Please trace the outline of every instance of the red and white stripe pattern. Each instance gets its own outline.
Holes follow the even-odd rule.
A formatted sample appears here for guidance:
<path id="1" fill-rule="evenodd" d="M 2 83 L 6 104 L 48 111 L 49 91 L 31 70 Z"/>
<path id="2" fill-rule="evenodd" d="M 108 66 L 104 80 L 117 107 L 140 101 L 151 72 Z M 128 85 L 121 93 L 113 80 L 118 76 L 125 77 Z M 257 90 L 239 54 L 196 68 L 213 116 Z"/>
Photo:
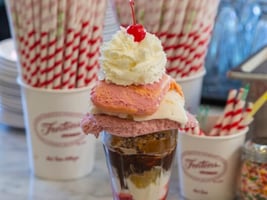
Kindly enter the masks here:
<path id="1" fill-rule="evenodd" d="M 46 84 L 46 88 L 48 88 L 52 89 L 53 87 L 54 77 L 55 59 L 56 49 L 57 39 L 56 34 L 57 36 L 57 22 L 58 16 L 57 18 L 58 6 L 58 1 L 52 0 L 50 0 L 49 19 L 50 17 L 49 30 L 48 48 L 47 53 L 48 51 L 47 60 L 47 71 Z"/>
<path id="2" fill-rule="evenodd" d="M 32 0 L 33 20 L 35 35 L 35 42 L 33 47 L 32 45 L 31 51 L 35 51 L 35 56 L 31 63 L 34 63 L 36 68 L 34 69 L 36 70 L 32 70 L 31 76 L 33 81 L 32 84 L 35 87 L 39 87 L 40 81 L 38 76 L 40 72 L 40 63 L 41 59 L 40 56 L 41 42 L 40 44 L 41 38 L 41 25 L 39 19 L 40 21 L 41 15 L 41 6 L 39 2 L 39 0 Z"/>
<path id="3" fill-rule="evenodd" d="M 21 3 L 21 1 L 10 0 L 10 1 L 5 2 L 7 3 L 7 7 L 10 11 L 11 12 L 10 19 L 13 25 L 12 30 L 16 40 L 16 48 L 18 51 L 19 52 L 18 55 L 20 62 L 19 72 L 23 80 L 27 83 L 28 79 L 28 74 L 26 68 L 27 68 L 26 64 L 25 47 L 25 43 L 24 36 L 25 30 L 23 29 L 22 18 L 22 13 L 20 12 L 22 8 L 20 5 Z"/>
<path id="4" fill-rule="evenodd" d="M 59 0 L 58 3 L 57 23 L 57 39 L 55 55 L 55 59 L 53 77 L 53 88 L 56 89 L 61 89 L 61 80 L 62 76 L 61 76 L 63 68 L 64 58 L 64 46 L 65 34 L 64 34 L 66 26 L 66 12 L 67 0 Z"/>
<path id="5" fill-rule="evenodd" d="M 81 0 L 79 1 L 77 1 L 77 9 L 75 15 L 74 35 L 74 37 L 72 50 L 71 67 L 69 80 L 68 89 L 75 88 L 76 80 L 76 75 L 78 67 L 79 50 L 80 44 L 81 35 L 82 29 L 82 19 L 84 12 L 84 8 L 83 1 Z"/>
<path id="6" fill-rule="evenodd" d="M 99 23 L 104 20 L 104 15 L 102 11 L 102 10 L 106 10 L 107 5 L 106 0 L 98 0 L 93 3 L 95 3 L 94 24 L 92 31 L 92 35 L 90 41 L 89 39 L 90 49 L 88 54 L 89 60 L 87 67 L 87 75 L 85 79 L 86 86 L 95 83 L 93 82 L 97 80 L 97 74 L 100 66 L 99 65 L 98 58 L 100 54 L 100 47 L 102 40 L 101 34 L 103 30 L 103 24 Z"/>
<path id="7" fill-rule="evenodd" d="M 224 114 L 224 118 L 222 124 L 220 135 L 225 135 L 229 134 L 230 128 L 231 130 L 231 125 L 233 121 L 233 117 L 234 117 L 239 114 L 240 110 L 237 107 L 237 103 L 239 108 L 241 99 L 239 99 L 240 95 L 240 91 L 238 94 L 237 90 L 231 90 L 229 93 L 230 98 L 228 103 L 228 101 L 227 100 L 228 107 L 226 104 L 226 108 Z M 241 92 L 243 95 L 243 88 L 241 88 Z"/>
<path id="8" fill-rule="evenodd" d="M 67 15 L 66 25 L 65 42 L 64 60 L 63 67 L 63 75 L 62 79 L 61 86 L 63 89 L 67 89 L 69 85 L 69 82 L 72 65 L 71 66 L 72 57 L 72 53 L 74 41 L 74 37 L 75 21 L 75 13 L 77 9 L 77 1 L 75 0 L 67 0 L 67 7 L 69 8 L 66 13 Z"/>
<path id="9" fill-rule="evenodd" d="M 173 36 L 174 39 L 176 34 L 175 32 L 171 32 L 170 33 L 171 29 L 175 23 L 174 21 L 173 23 L 173 18 L 174 20 L 176 19 L 175 16 L 177 14 L 176 9 L 180 9 L 177 6 L 181 4 L 177 4 L 176 0 L 168 0 L 170 1 L 165 1 L 163 2 L 164 7 L 162 10 L 162 14 L 161 18 L 162 22 L 160 25 L 159 31 L 157 34 L 160 39 L 162 42 L 162 44 L 165 44 L 166 40 L 172 36 Z"/>
<path id="10" fill-rule="evenodd" d="M 150 0 L 148 4 L 147 2 L 144 6 L 145 6 L 145 11 L 148 13 L 144 15 L 144 23 L 147 30 L 152 33 L 157 33 L 159 30 L 160 23 L 161 17 L 161 12 L 163 4 L 163 0 Z"/>
<path id="11" fill-rule="evenodd" d="M 247 108 L 246 106 L 244 113 L 243 111 L 242 116 L 242 117 L 240 121 L 240 122 L 237 127 L 237 131 L 243 130 L 244 129 L 248 127 L 253 121 L 253 117 L 250 116 L 252 115 L 250 115 L 252 111 L 253 105 L 255 105 L 251 102 L 248 102 Z"/>
<path id="12" fill-rule="evenodd" d="M 27 21 L 22 19 L 26 19 L 26 13 L 22 11 L 27 8 L 28 5 L 25 4 L 21 1 L 17 2 L 16 3 L 16 10 L 18 13 L 18 19 L 19 33 L 19 37 L 17 41 L 19 42 L 19 50 L 21 61 L 22 72 L 22 76 L 25 81 L 25 82 L 29 84 L 30 78 L 30 71 L 29 73 L 30 66 L 29 53 L 28 55 L 29 49 L 27 38 L 28 29 L 27 28 Z"/>
<path id="13" fill-rule="evenodd" d="M 68 89 L 87 86 L 91 82 L 96 79 L 98 66 L 99 47 L 102 40 L 102 36 L 107 0 L 31 0 L 9 0 L 7 6 L 11 15 L 11 22 L 14 32 L 20 65 L 19 74 L 25 83 L 35 87 L 50 89 Z M 94 4 L 94 9 L 91 8 Z"/>
<path id="14" fill-rule="evenodd" d="M 237 90 L 233 89 L 229 91 L 227 101 L 226 100 L 226 105 L 224 109 L 223 115 L 220 117 L 216 123 L 216 124 L 211 131 L 209 135 L 215 135 L 226 134 L 224 133 L 228 132 L 228 124 L 229 124 L 233 114 L 232 112 L 234 108 L 236 101 Z"/>
<path id="15" fill-rule="evenodd" d="M 87 64 L 89 61 L 89 59 L 87 59 L 87 55 L 89 51 L 88 39 L 90 39 L 91 34 L 90 23 L 90 19 L 93 19 L 93 12 L 90 12 L 89 8 L 84 7 L 87 8 L 84 10 L 85 12 L 82 19 L 82 28 L 80 40 L 79 54 L 77 74 L 77 87 L 82 87 L 85 85 L 86 69 Z M 89 3 L 90 5 L 94 5 L 92 0 L 87 1 L 85 0 L 84 3 Z M 92 6 L 91 9 L 94 9 L 94 6 Z"/>
<path id="16" fill-rule="evenodd" d="M 183 30 L 183 24 L 186 17 L 187 8 L 191 2 L 192 5 L 194 1 L 183 0 L 178 3 L 176 3 L 174 19 L 172 19 L 172 23 L 170 29 L 167 33 L 167 37 L 163 46 L 166 53 L 167 54 L 168 62 L 166 69 L 167 69 L 167 73 L 173 77 L 175 77 L 177 73 L 177 67 L 172 67 L 174 66 L 178 66 L 179 61 L 178 57 L 179 58 L 183 51 L 183 47 L 180 45 L 185 43 L 187 38 L 185 33 L 184 35 Z M 161 29 L 159 35 L 163 35 L 161 33 Z"/>
<path id="17" fill-rule="evenodd" d="M 249 115 L 252 111 L 253 105 L 253 103 L 249 102 L 246 105 L 246 92 L 244 88 L 240 88 L 238 92 L 234 89 L 229 91 L 228 97 L 225 108 L 223 113 L 218 119 L 214 126 L 210 132 L 209 135 L 214 136 L 221 136 L 234 134 L 248 127 L 253 120 L 253 118 Z"/>
<path id="18" fill-rule="evenodd" d="M 165 51 L 167 55 L 168 61 L 166 68 L 168 74 L 175 78 L 181 78 L 190 76 L 204 70 L 204 64 L 209 42 L 213 28 L 219 2 L 219 0 L 161 0 L 150 2 L 152 1 L 135 0 L 135 7 L 137 22 L 144 25 L 148 32 L 152 32 L 158 36 L 162 42 Z M 117 9 L 119 22 L 124 26 L 130 25 L 132 21 L 130 17 L 126 15 L 130 13 L 127 5 L 128 1 L 120 0 L 116 0 L 115 5 Z"/>
<path id="19" fill-rule="evenodd" d="M 31 0 L 25 0 L 23 9 L 27 10 L 27 12 L 22 13 L 25 14 L 25 19 L 26 25 L 25 23 L 26 31 L 26 37 L 24 38 L 24 42 L 25 40 L 27 44 L 25 45 L 27 46 L 26 57 L 28 65 L 27 67 L 27 71 L 29 74 L 28 82 L 32 85 L 36 85 L 38 80 L 37 81 L 36 77 L 32 77 L 32 75 L 36 70 L 37 66 L 38 67 L 36 62 L 34 61 L 36 56 L 36 53 L 34 49 L 35 47 L 35 34 L 33 18 L 33 8 Z"/>
<path id="20" fill-rule="evenodd" d="M 44 88 L 46 88 L 46 83 L 47 71 L 47 62 L 48 52 L 49 34 L 49 27 L 50 19 L 49 15 L 50 5 L 50 1 L 43 1 L 45 0 L 41 1 L 41 18 L 40 22 L 41 26 L 41 45 L 40 54 L 41 58 L 40 65 L 40 73 L 39 75 L 40 83 L 39 87 Z"/>
<path id="21" fill-rule="evenodd" d="M 209 27 L 203 30 L 203 17 L 204 19 L 206 13 L 203 11 L 206 11 L 205 8 L 207 2 L 204 0 L 197 5 L 196 5 L 195 9 L 196 15 L 195 13 L 195 18 L 191 23 L 192 28 L 190 29 L 192 30 L 190 34 L 188 34 L 187 47 L 184 52 L 182 56 L 184 59 L 180 63 L 182 71 L 180 74 L 177 74 L 178 77 L 186 77 L 190 75 L 190 73 L 199 71 L 199 69 L 203 69 L 203 62 L 201 66 L 192 67 L 193 62 L 199 58 L 202 57 L 204 62 L 204 57 L 201 56 L 205 56 L 205 52 L 198 52 L 198 49 L 205 47 L 204 50 L 206 49 L 207 45 L 207 39 L 210 36 Z"/>
<path id="22" fill-rule="evenodd" d="M 230 123 L 229 122 L 228 133 L 226 134 L 233 134 L 237 132 L 237 129 L 239 125 L 242 118 L 242 115 L 244 111 L 245 107 L 245 100 L 243 98 L 244 93 L 244 89 L 242 87 L 239 91 L 235 104 L 235 106 L 232 112 L 232 117 Z"/>

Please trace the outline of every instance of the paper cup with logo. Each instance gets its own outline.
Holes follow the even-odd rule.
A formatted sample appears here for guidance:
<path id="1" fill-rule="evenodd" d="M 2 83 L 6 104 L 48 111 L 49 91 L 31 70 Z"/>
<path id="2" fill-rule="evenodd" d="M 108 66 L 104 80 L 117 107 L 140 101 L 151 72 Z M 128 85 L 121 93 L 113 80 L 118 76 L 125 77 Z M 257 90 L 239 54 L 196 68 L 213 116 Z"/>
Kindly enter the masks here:
<path id="1" fill-rule="evenodd" d="M 94 165 L 95 143 L 95 138 L 92 136 L 87 136 L 83 134 L 79 124 L 82 117 L 88 110 L 88 101 L 91 87 L 86 87 L 78 89 L 64 90 L 51 90 L 36 88 L 26 85 L 19 79 L 18 79 L 21 89 L 24 116 L 29 154 L 30 164 L 31 169 L 36 176 L 47 179 L 60 180 L 64 180 L 73 179 L 85 176 L 91 172 Z"/>
<path id="2" fill-rule="evenodd" d="M 185 98 L 185 106 L 188 111 L 193 114 L 196 114 L 198 110 L 201 98 L 201 94 L 203 81 L 204 76 L 206 72 L 204 69 L 203 71 L 185 78 L 176 78 L 176 80 L 181 86 L 183 90 Z"/>
<path id="3" fill-rule="evenodd" d="M 245 139 L 248 128 L 232 135 L 224 136 L 201 136 L 179 133 L 178 138 L 177 154 L 178 158 L 178 164 L 180 195 L 188 200 L 234 200 L 236 196 L 236 188 L 240 165 L 241 159 L 241 149 Z"/>

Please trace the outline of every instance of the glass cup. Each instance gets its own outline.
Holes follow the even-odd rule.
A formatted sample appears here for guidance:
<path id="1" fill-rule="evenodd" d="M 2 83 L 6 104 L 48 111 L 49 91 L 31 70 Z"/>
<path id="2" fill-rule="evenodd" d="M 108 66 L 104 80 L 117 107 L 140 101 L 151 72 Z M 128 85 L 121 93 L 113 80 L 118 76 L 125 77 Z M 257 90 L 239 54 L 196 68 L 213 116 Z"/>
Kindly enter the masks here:
<path id="1" fill-rule="evenodd" d="M 114 200 L 166 200 L 168 191 L 172 165 L 176 150 L 177 140 L 177 130 L 168 130 L 153 133 L 146 135 L 134 137 L 123 137 L 115 136 L 103 131 L 102 135 L 101 135 L 105 153 L 107 166 L 109 171 Z"/>

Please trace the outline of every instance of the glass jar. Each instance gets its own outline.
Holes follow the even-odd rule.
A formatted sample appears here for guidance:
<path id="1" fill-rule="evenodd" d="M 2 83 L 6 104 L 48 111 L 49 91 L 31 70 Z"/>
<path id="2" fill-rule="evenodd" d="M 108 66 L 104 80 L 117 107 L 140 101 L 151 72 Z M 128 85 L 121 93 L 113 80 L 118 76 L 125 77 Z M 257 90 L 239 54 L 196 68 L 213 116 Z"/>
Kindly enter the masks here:
<path id="1" fill-rule="evenodd" d="M 243 152 L 242 159 L 243 159 L 241 168 L 240 185 L 239 190 L 240 200 L 267 200 L 267 138 L 258 138 L 256 139 L 250 140 L 246 142 L 243 148 Z"/>
<path id="2" fill-rule="evenodd" d="M 102 140 L 106 157 L 106 162 L 108 167 L 113 195 L 113 200 L 166 200 L 168 192 L 173 162 L 176 151 L 177 141 L 177 130 L 165 130 L 167 131 L 162 131 L 134 137 L 124 137 L 116 136 L 104 131 L 101 135 Z"/>

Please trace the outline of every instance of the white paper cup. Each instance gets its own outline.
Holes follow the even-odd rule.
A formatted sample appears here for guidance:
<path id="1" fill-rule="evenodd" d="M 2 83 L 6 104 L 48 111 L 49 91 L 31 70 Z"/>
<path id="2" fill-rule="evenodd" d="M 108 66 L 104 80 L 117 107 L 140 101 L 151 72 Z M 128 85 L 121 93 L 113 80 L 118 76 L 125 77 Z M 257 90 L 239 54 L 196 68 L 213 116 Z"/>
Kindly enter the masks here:
<path id="1" fill-rule="evenodd" d="M 180 195 L 187 200 L 233 200 L 236 196 L 236 190 L 241 158 L 241 149 L 245 139 L 248 128 L 235 134 L 227 136 L 201 136 L 179 133 L 177 149 Z"/>
<path id="2" fill-rule="evenodd" d="M 183 78 L 177 78 L 176 80 L 181 86 L 182 87 L 185 98 L 185 108 L 190 112 L 195 115 L 198 111 L 199 105 L 200 104 L 202 87 L 204 75 L 206 74 L 206 71 L 204 70 L 200 72 L 191 76 Z"/>
<path id="3" fill-rule="evenodd" d="M 95 143 L 95 138 L 92 136 L 88 136 L 82 133 L 80 126 L 81 117 L 88 111 L 88 103 L 91 87 L 85 87 L 80 89 L 64 90 L 50 90 L 34 88 L 25 84 L 18 78 L 18 82 L 21 87 L 22 100 L 23 106 L 24 118 L 26 129 L 30 163 L 30 168 L 36 176 L 47 179 L 60 180 L 64 180 L 73 179 L 85 176 L 91 172 L 94 165 Z"/>

